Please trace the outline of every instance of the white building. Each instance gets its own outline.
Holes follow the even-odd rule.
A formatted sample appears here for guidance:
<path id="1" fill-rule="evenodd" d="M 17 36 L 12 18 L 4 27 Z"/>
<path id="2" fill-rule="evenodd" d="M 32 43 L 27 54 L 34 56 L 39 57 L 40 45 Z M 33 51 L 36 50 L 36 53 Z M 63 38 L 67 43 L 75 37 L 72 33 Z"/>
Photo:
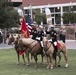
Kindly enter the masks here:
<path id="1" fill-rule="evenodd" d="M 37 0 L 23 0 L 22 3 L 24 10 L 28 10 L 30 5 L 31 13 L 31 17 L 32 15 L 32 10 L 35 9 L 40 9 L 40 12 L 43 12 L 43 10 L 45 7 L 49 7 L 51 11 L 52 17 L 52 21 L 55 26 L 55 24 L 59 24 L 63 25 L 63 20 L 61 16 L 63 16 L 63 13 L 70 11 L 71 11 L 71 8 L 73 12 L 76 13 L 76 0 L 39 0 L 41 1 Z"/>

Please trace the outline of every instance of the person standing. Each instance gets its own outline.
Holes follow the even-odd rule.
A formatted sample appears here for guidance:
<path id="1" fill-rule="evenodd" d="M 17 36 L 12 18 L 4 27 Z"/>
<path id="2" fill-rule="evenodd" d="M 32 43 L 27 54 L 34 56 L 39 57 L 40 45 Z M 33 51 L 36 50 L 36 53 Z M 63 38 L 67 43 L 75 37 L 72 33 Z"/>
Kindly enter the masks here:
<path id="1" fill-rule="evenodd" d="M 75 28 L 75 41 L 76 39 L 76 24 L 74 28 Z"/>
<path id="2" fill-rule="evenodd" d="M 3 41 L 3 34 L 0 28 L 0 45 Z"/>
<path id="3" fill-rule="evenodd" d="M 65 27 L 61 27 L 61 39 L 65 44 L 66 35 L 65 37 L 66 32 Z"/>

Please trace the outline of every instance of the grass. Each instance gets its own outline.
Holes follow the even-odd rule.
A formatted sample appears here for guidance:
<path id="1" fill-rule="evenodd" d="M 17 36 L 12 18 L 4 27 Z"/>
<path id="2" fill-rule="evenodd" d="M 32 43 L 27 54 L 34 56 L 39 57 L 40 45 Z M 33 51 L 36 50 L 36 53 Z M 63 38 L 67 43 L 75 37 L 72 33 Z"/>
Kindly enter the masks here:
<path id="1" fill-rule="evenodd" d="M 35 69 L 34 66 L 34 61 L 33 59 L 30 66 L 23 65 L 23 61 L 21 57 L 20 56 L 21 61 L 20 59 L 20 65 L 16 65 L 17 60 L 17 56 L 15 50 L 13 49 L 9 50 L 0 50 L 0 75 L 75 75 L 76 73 L 76 50 L 68 50 L 69 67 L 67 68 L 64 67 L 65 65 L 64 57 L 62 55 L 61 66 L 62 67 L 54 67 L 54 69 L 53 70 L 49 69 L 46 69 L 46 65 L 45 60 L 43 64 L 40 64 L 40 60 L 41 60 L 40 56 L 38 56 L 38 60 L 39 58 L 38 63 L 38 68 Z M 26 61 L 27 63 L 27 58 Z"/>

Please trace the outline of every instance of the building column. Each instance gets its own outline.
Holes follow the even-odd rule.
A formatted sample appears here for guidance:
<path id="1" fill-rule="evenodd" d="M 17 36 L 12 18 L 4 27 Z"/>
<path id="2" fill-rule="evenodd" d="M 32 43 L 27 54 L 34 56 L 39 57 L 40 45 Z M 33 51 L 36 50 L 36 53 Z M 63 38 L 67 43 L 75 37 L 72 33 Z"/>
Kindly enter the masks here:
<path id="1" fill-rule="evenodd" d="M 40 7 L 41 19 L 41 25 L 43 25 L 42 16 L 43 9 L 41 8 Z"/>
<path id="2" fill-rule="evenodd" d="M 61 5 L 61 25 L 63 25 L 63 17 L 62 19 L 63 13 L 63 7 Z"/>
<path id="3" fill-rule="evenodd" d="M 56 25 L 55 14 L 55 6 L 54 9 L 54 25 Z"/>
<path id="4" fill-rule="evenodd" d="M 29 6 L 31 18 L 32 20 L 32 4 L 29 4 Z"/>

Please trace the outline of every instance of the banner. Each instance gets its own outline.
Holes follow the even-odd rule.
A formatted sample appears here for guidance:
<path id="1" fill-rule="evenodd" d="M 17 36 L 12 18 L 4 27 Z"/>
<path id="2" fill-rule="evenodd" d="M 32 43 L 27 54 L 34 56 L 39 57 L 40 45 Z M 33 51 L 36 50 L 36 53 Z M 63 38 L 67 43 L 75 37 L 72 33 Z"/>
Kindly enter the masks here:
<path id="1" fill-rule="evenodd" d="M 47 7 L 46 6 L 45 10 L 47 22 L 47 24 L 52 25 L 52 23 L 51 12 L 49 8 Z"/>

